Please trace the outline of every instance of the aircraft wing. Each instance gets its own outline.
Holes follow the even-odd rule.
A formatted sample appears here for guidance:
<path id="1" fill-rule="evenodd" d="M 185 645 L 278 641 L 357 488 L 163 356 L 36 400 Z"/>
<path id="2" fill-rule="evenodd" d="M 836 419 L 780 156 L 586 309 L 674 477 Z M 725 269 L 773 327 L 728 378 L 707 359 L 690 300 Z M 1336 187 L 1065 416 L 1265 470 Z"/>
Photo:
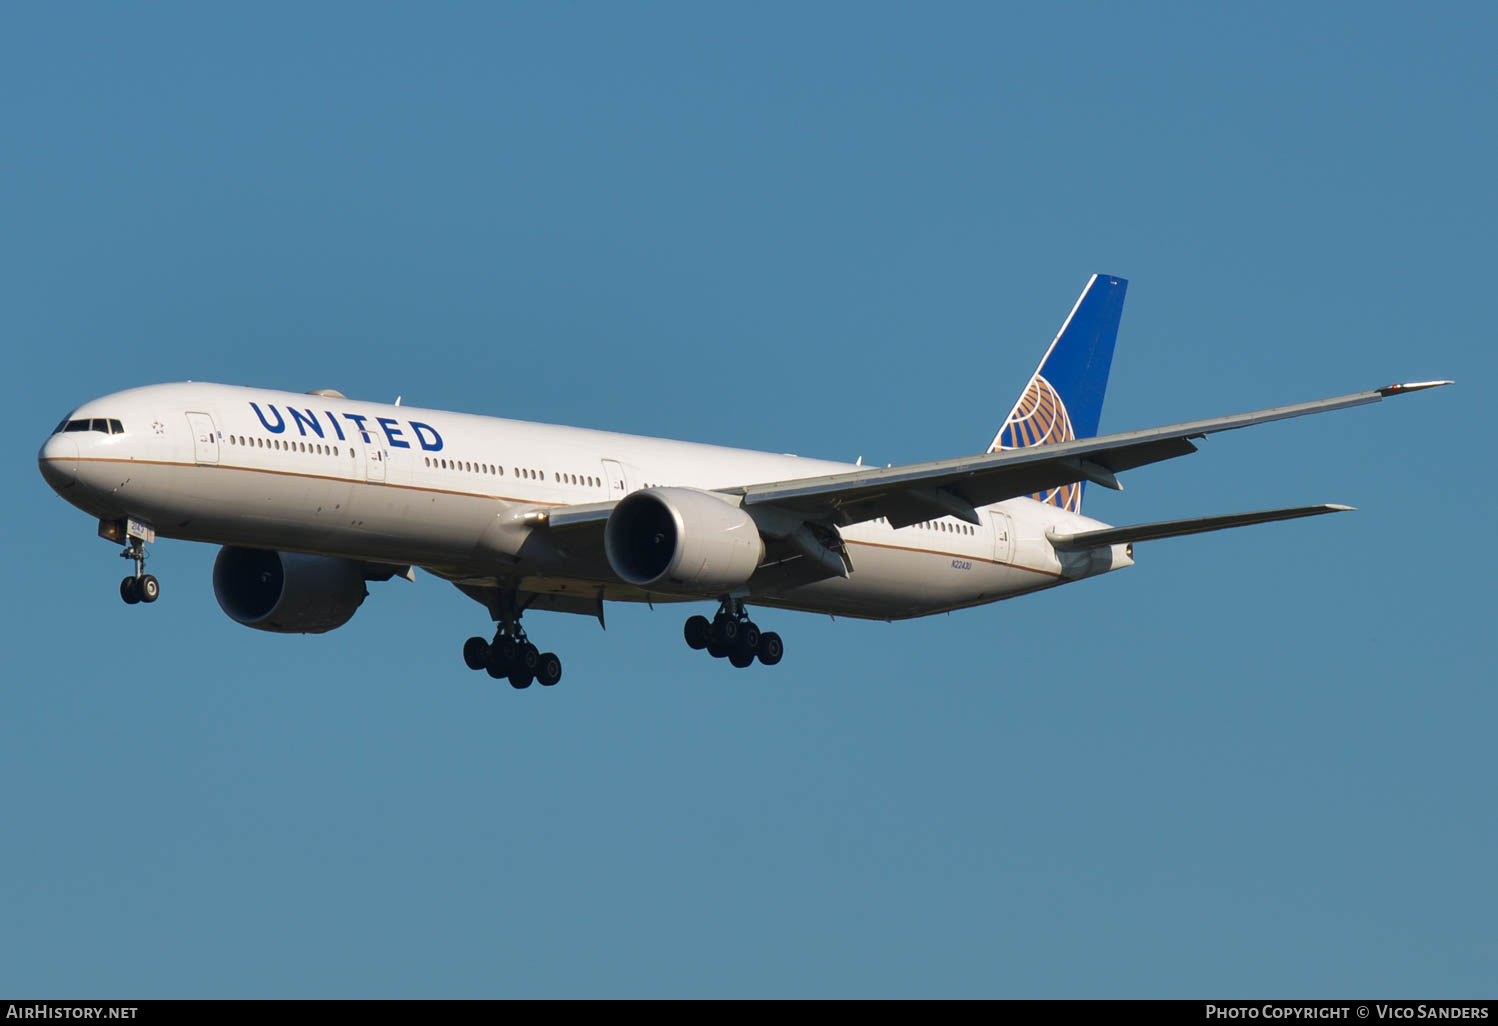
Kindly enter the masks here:
<path id="1" fill-rule="evenodd" d="M 845 525 L 884 516 L 896 528 L 945 514 L 977 525 L 976 508 L 1082 480 L 1118 489 L 1117 473 L 1197 451 L 1191 440 L 1219 432 L 1378 402 L 1385 398 L 1451 382 L 1441 381 L 1400 384 L 1321 400 L 1169 426 L 1020 449 L 802 479 L 723 489 L 727 494 L 742 494 L 746 511 L 765 505 Z"/>
<path id="2" fill-rule="evenodd" d="M 1379 402 L 1386 398 L 1452 382 L 1436 381 L 1401 384 L 1303 403 L 1155 428 L 1038 446 L 882 468 L 867 468 L 831 475 L 717 489 L 723 495 L 740 496 L 744 508 L 759 520 L 790 518 L 846 526 L 884 516 L 895 528 L 945 515 L 978 525 L 977 508 L 1082 480 L 1120 490 L 1116 474 L 1197 451 L 1192 439 L 1245 427 Z M 536 521 L 561 532 L 606 521 L 615 503 L 609 501 L 538 510 L 532 515 Z"/>

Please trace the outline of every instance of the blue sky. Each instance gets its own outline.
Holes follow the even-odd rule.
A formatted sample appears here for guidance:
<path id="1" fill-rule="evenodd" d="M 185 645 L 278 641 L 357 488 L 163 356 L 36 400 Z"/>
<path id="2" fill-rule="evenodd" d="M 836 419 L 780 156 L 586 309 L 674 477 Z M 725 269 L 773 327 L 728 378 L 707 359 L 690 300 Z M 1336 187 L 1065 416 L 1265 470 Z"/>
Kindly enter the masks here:
<path id="1" fill-rule="evenodd" d="M 47 5 L 10 11 L 0 41 L 0 317 L 10 374 L 4 471 L 14 483 L 2 622 L 8 663 L 0 724 L 0 993 L 81 997 L 1493 997 L 1498 964 L 1493 599 L 1491 407 L 1497 14 L 1490 5 L 701 5 Z M 965 454 L 985 447 L 1088 276 L 1097 270 L 1131 279 L 1101 430 L 1126 430 L 1439 376 L 1458 386 L 1366 408 L 1211 438 L 1197 455 L 1127 474 L 1122 495 L 1089 489 L 1087 512 L 1115 524 L 1323 501 L 1359 506 L 1354 514 L 1139 545 L 1130 571 L 981 610 L 892 625 L 762 610 L 788 647 L 780 667 L 738 672 L 681 644 L 683 610 L 610 607 L 607 631 L 583 617 L 535 616 L 529 632 L 565 659 L 562 685 L 518 693 L 462 668 L 461 640 L 487 630 L 484 610 L 433 576 L 379 586 L 348 626 L 319 638 L 263 635 L 229 622 L 212 599 L 212 547 L 163 541 L 151 552 L 162 601 L 127 609 L 115 588 L 126 563 L 37 476 L 33 455 L 54 423 L 78 402 L 126 387 L 184 378 L 283 387 L 877 463 Z"/>

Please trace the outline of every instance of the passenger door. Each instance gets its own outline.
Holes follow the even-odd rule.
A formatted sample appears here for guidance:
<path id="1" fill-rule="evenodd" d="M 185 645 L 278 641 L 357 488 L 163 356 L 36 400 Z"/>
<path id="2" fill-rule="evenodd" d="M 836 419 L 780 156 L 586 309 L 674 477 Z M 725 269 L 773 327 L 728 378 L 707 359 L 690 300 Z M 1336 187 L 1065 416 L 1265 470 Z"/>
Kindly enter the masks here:
<path id="1" fill-rule="evenodd" d="M 985 514 L 989 521 L 994 543 L 994 558 L 998 563 L 1008 564 L 1012 562 L 1014 543 L 1013 522 L 1007 514 L 994 510 L 986 510 Z"/>
<path id="2" fill-rule="evenodd" d="M 602 459 L 603 476 L 607 485 L 609 498 L 614 499 L 620 498 L 628 492 L 628 482 L 623 467 L 618 461 L 610 459 Z"/>
<path id="3" fill-rule="evenodd" d="M 366 481 L 373 483 L 385 483 L 387 476 L 388 453 L 375 440 L 364 444 L 366 472 Z"/>
<path id="4" fill-rule="evenodd" d="M 202 465 L 216 465 L 219 461 L 219 442 L 215 424 L 210 414 L 203 412 L 186 412 L 193 438 L 195 463 Z"/>

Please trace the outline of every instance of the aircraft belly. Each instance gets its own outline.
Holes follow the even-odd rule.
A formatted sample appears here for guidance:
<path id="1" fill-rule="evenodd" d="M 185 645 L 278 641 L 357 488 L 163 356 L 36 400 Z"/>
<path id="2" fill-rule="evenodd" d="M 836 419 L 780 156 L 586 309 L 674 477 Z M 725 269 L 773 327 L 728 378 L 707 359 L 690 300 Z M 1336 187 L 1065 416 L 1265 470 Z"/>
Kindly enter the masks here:
<path id="1" fill-rule="evenodd" d="M 135 516 L 152 523 L 162 537 L 412 563 L 466 558 L 492 512 L 493 500 L 478 496 L 437 495 L 333 476 L 281 473 L 227 465 L 205 466 L 139 462 L 101 465 L 95 483 L 98 516 Z"/>
<path id="2" fill-rule="evenodd" d="M 464 560 L 470 557 L 480 537 L 500 506 L 499 500 L 489 496 L 462 494 L 386 484 L 355 482 L 350 501 L 349 527 L 360 539 L 360 545 L 384 553 L 383 558 L 392 558 L 399 552 L 401 560 L 418 563 Z"/>
<path id="3" fill-rule="evenodd" d="M 885 619 L 901 619 L 993 601 L 1057 583 L 1056 577 L 987 559 L 881 545 L 850 543 L 849 552 L 855 569 L 849 578 L 829 578 L 812 583 L 757 593 L 748 601 L 818 612 Z"/>

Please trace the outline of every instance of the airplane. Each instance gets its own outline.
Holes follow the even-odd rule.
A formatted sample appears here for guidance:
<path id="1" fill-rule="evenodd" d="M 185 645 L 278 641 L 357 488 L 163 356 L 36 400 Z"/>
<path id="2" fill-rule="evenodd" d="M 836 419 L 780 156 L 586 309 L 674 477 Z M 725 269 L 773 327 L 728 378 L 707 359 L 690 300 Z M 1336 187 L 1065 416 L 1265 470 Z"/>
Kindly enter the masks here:
<path id="1" fill-rule="evenodd" d="M 87 402 L 63 418 L 38 452 L 39 472 L 61 497 L 98 520 L 98 535 L 120 545 L 135 569 L 119 586 L 126 604 L 155 603 L 161 584 L 146 571 L 147 546 L 160 537 L 219 544 L 211 581 L 222 612 L 241 625 L 273 633 L 322 633 L 346 624 L 368 595 L 367 582 L 413 577 L 416 566 L 448 581 L 486 608 L 495 634 L 468 638 L 461 651 L 466 665 L 520 689 L 561 680 L 561 660 L 531 643 L 520 621 L 531 610 L 589 615 L 604 623 L 606 602 L 718 602 L 716 615 L 685 620 L 685 643 L 740 668 L 780 663 L 785 645 L 750 619 L 747 606 L 896 621 L 987 604 L 1129 567 L 1135 543 L 1349 510 L 1332 503 L 1114 527 L 1081 514 L 1086 484 L 1120 490 L 1120 473 L 1197 451 L 1195 441 L 1219 432 L 1371 403 L 1452 382 L 1415 382 L 1235 415 L 1102 436 L 1097 431 L 1127 284 L 1122 277 L 1093 274 L 988 448 L 982 453 L 881 468 L 648 437 L 353 400 L 326 387 L 303 393 L 195 382 L 140 386 Z"/>

